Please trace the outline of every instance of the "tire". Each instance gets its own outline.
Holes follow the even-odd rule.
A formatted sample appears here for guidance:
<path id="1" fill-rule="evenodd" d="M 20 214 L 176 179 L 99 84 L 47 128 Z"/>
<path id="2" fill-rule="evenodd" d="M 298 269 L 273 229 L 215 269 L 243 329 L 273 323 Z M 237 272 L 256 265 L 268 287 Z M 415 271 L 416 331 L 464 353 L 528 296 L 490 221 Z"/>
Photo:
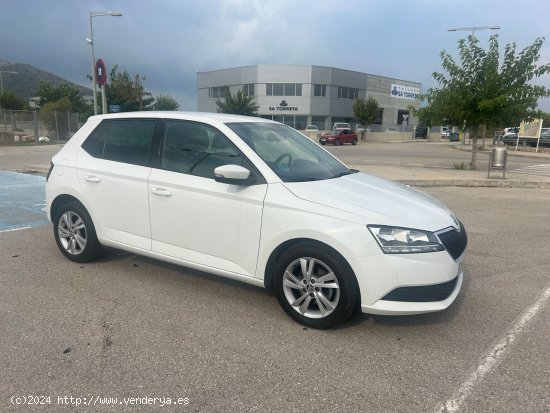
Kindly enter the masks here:
<path id="1" fill-rule="evenodd" d="M 60 250 L 69 260 L 80 263 L 92 261 L 100 255 L 101 251 L 101 245 L 98 241 L 94 225 L 86 209 L 79 203 L 75 201 L 71 201 L 60 206 L 55 212 L 53 222 L 54 237 Z"/>
<path id="2" fill-rule="evenodd" d="M 352 141 L 352 145 L 357 145 L 358 140 L 356 139 L 358 138 L 354 138 Z"/>
<path id="3" fill-rule="evenodd" d="M 327 329 L 344 322 L 353 312 L 359 302 L 359 288 L 354 274 L 350 266 L 341 256 L 325 245 L 314 243 L 303 242 L 290 247 L 280 256 L 275 265 L 273 274 L 274 290 L 280 305 L 287 314 L 296 321 L 305 326 L 318 329 Z M 304 275 L 304 266 L 306 270 Z"/>
<path id="4" fill-rule="evenodd" d="M 338 139 L 337 138 L 334 142 L 334 146 L 338 146 L 341 145 L 341 141 Z"/>

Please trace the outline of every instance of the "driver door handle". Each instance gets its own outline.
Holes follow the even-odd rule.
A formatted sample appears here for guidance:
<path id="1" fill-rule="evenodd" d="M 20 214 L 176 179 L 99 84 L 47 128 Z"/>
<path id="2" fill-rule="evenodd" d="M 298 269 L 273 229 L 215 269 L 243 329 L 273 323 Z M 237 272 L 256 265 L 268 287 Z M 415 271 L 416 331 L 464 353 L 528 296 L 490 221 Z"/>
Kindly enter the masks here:
<path id="1" fill-rule="evenodd" d="M 172 195 L 172 192 L 166 189 L 162 188 L 155 187 L 151 189 L 151 191 L 152 193 L 159 196 L 163 196 L 168 197 Z"/>

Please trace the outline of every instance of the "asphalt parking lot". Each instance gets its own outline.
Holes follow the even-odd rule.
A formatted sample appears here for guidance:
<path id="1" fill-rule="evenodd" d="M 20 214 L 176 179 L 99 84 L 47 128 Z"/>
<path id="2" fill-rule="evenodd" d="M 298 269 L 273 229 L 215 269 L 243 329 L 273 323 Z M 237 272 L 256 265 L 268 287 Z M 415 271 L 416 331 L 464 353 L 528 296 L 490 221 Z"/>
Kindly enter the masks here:
<path id="1" fill-rule="evenodd" d="M 418 316 L 396 317 L 357 315 L 339 329 L 320 331 L 304 328 L 284 315 L 271 292 L 115 250 L 107 250 L 104 257 L 95 263 L 78 264 L 67 261 L 57 249 L 49 224 L 15 231 L 0 232 L 0 370 L 0 411 L 86 411 L 111 412 L 134 411 L 245 412 L 287 411 L 292 412 L 425 412 L 448 411 L 473 412 L 550 412 L 550 302 L 550 224 L 548 217 L 550 190 L 539 189 L 473 188 L 424 188 L 454 210 L 468 229 L 469 243 L 465 264 L 465 285 L 455 304 L 445 312 Z M 155 404 L 125 405 L 129 397 L 187 399 L 179 406 Z M 41 405 L 13 404 L 26 395 L 51 396 L 50 402 Z M 80 406 L 59 402 L 64 396 L 80 398 Z M 104 405 L 106 398 L 117 398 L 116 404 Z M 93 400 L 96 406 L 83 406 Z"/>

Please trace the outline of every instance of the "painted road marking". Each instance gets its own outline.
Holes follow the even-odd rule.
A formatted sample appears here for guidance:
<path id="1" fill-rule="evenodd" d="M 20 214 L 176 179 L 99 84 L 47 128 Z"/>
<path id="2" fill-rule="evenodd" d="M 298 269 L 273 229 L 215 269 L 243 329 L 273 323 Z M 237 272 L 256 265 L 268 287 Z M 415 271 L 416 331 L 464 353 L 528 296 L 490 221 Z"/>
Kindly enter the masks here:
<path id="1" fill-rule="evenodd" d="M 4 230 L 0 230 L 0 233 L 12 232 L 22 230 L 29 229 L 32 227 L 28 226 L 23 227 Z"/>
<path id="2" fill-rule="evenodd" d="M 512 170 L 509 172 L 515 173 L 528 174 L 535 175 L 550 176 L 550 164 L 539 164 L 537 165 L 532 165 Z"/>
<path id="3" fill-rule="evenodd" d="M 491 350 L 478 367 L 458 389 L 454 395 L 441 406 L 437 410 L 438 413 L 454 413 L 458 412 L 464 402 L 482 380 L 501 360 L 520 334 L 524 331 L 528 324 L 540 311 L 550 297 L 550 285 L 535 303 L 526 311 L 506 334 L 498 342 Z"/>
<path id="4" fill-rule="evenodd" d="M 45 178 L 41 176 L 31 175 L 8 171 L 0 171 L 0 231 L 4 231 L 23 228 L 40 226 L 49 224 L 46 214 L 44 210 L 45 204 Z"/>

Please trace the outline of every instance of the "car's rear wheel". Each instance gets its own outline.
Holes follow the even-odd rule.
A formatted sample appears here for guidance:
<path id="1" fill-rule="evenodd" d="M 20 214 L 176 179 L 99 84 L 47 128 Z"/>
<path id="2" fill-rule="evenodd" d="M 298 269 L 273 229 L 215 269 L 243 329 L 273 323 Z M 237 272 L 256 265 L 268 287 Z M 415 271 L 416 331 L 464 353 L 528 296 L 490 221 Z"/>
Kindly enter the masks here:
<path id="1" fill-rule="evenodd" d="M 332 327 L 346 320 L 353 312 L 359 296 L 357 281 L 350 267 L 344 259 L 329 248 L 321 244 L 301 243 L 291 247 L 284 252 L 278 260 L 274 268 L 274 287 L 279 303 L 288 315 L 303 325 L 314 328 L 323 329 Z"/>
<path id="2" fill-rule="evenodd" d="M 82 205 L 75 201 L 71 201 L 60 206 L 55 212 L 53 221 L 54 225 L 54 236 L 57 244 L 61 252 L 69 259 L 76 262 L 87 262 L 97 258 L 101 251 L 101 245 L 98 240 L 93 223 L 87 211 Z"/>

